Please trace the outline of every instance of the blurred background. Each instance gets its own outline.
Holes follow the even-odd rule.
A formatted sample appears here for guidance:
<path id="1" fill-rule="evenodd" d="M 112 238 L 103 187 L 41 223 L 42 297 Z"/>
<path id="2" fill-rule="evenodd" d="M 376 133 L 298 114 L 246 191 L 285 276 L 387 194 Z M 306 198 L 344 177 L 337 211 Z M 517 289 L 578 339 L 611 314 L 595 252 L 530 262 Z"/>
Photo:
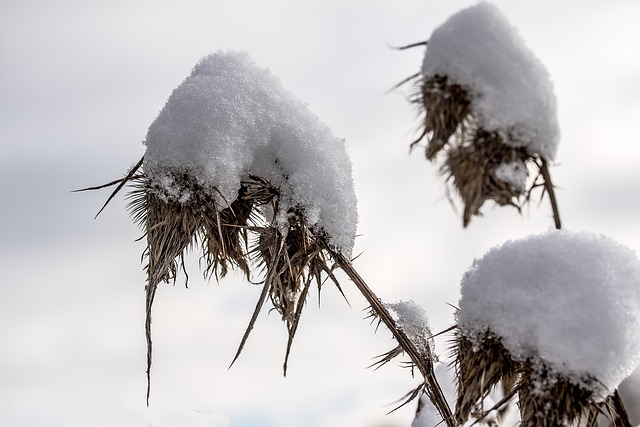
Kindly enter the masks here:
<path id="1" fill-rule="evenodd" d="M 292 349 L 287 378 L 281 375 L 287 333 L 277 314 L 263 311 L 240 359 L 228 370 L 261 289 L 233 275 L 217 283 L 202 280 L 196 256 L 189 258 L 189 290 L 180 283 L 159 288 L 154 307 L 154 361 L 150 408 L 145 407 L 144 271 L 140 258 L 144 247 L 139 229 L 131 222 L 120 194 L 96 220 L 92 219 L 111 190 L 71 194 L 71 190 L 119 179 L 143 154 L 145 132 L 172 92 L 202 56 L 220 49 L 246 50 L 260 66 L 267 67 L 345 141 L 352 160 L 360 221 L 355 266 L 382 300 L 389 302 L 412 299 L 426 309 L 434 332 L 452 325 L 460 278 L 475 259 L 497 244 L 553 227 L 547 199 L 522 211 L 485 205 L 484 214 L 463 231 L 460 208 L 454 209 L 447 199 L 443 180 L 420 150 L 408 154 L 419 125 L 417 112 L 407 100 L 414 88 L 388 89 L 420 69 L 423 48 L 397 52 L 393 47 L 424 40 L 451 15 L 475 2 L 458 0 L 334 1 L 157 1 L 3 0 L 0 4 L 0 254 L 0 426 L 21 427 L 149 426 L 408 427 L 413 419 L 414 403 L 387 415 L 420 380 L 394 362 L 376 371 L 368 368 L 374 357 L 394 347 L 390 334 L 365 320 L 366 302 L 343 275 L 343 285 L 350 307 L 331 285 L 310 298 Z M 640 249 L 640 51 L 640 3 L 634 0 L 595 1 L 501 0 L 494 1 L 549 70 L 557 93 L 562 136 L 552 174 L 565 228 L 603 233 L 636 250 Z M 638 381 L 625 385 L 631 410 L 640 424 Z M 437 342 L 440 355 L 447 355 L 447 337 Z"/>

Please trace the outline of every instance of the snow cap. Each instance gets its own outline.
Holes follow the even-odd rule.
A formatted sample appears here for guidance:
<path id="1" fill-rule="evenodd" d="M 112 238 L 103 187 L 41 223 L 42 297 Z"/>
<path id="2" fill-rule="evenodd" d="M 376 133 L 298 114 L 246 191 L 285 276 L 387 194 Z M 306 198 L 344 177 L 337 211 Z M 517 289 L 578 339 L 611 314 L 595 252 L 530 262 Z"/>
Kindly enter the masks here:
<path id="1" fill-rule="evenodd" d="M 184 203 L 189 201 L 189 190 L 180 186 L 175 177 L 185 176 L 206 188 L 215 188 L 214 196 L 226 204 L 235 200 L 242 180 L 254 175 L 267 180 L 280 189 L 279 215 L 285 218 L 290 208 L 302 209 L 309 226 L 321 229 L 327 234 L 330 244 L 346 254 L 352 250 L 357 222 L 356 201 L 352 176 L 352 166 L 346 151 L 344 140 L 337 138 L 304 104 L 283 88 L 279 80 L 267 69 L 258 67 L 246 52 L 217 52 L 200 60 L 191 73 L 173 92 L 148 131 L 145 141 L 144 171 L 163 190 L 160 196 Z"/>
<path id="2" fill-rule="evenodd" d="M 495 6 L 485 1 L 454 14 L 434 31 L 429 40 L 421 71 L 426 76 L 442 75 L 449 77 L 450 81 L 466 88 L 471 94 L 471 108 L 479 120 L 479 125 L 488 131 L 495 131 L 504 136 L 505 143 L 526 147 L 531 154 L 538 154 L 549 161 L 554 159 L 559 139 L 559 129 L 555 95 L 548 71 L 527 47 L 518 32 Z"/>

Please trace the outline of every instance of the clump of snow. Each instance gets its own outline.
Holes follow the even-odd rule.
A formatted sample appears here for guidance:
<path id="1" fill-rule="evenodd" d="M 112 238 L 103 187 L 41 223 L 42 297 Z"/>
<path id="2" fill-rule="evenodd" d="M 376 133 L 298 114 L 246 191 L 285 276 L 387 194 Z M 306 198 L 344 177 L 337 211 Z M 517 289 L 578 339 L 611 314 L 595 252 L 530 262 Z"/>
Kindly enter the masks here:
<path id="1" fill-rule="evenodd" d="M 385 304 L 386 308 L 395 312 L 397 316 L 395 320 L 398 328 L 404 332 L 407 337 L 422 354 L 429 355 L 435 357 L 433 340 L 426 312 L 421 306 L 412 300 L 400 301 L 396 303 Z"/>
<path id="2" fill-rule="evenodd" d="M 557 375 L 593 392 L 595 396 L 607 397 L 640 363 L 640 262 L 635 252 L 607 237 L 590 233 L 555 230 L 519 240 L 511 241 L 492 249 L 466 272 L 462 280 L 458 319 L 462 333 L 471 340 L 489 331 L 501 339 L 504 346 L 517 361 L 527 359 L 543 363 Z"/>
<path id="3" fill-rule="evenodd" d="M 280 211 L 276 215 L 285 216 L 290 208 L 302 209 L 309 224 L 326 231 L 331 244 L 345 253 L 349 253 L 353 245 L 357 221 L 356 201 L 352 177 L 352 165 L 346 152 L 344 140 L 337 138 L 304 104 L 283 88 L 279 81 L 269 70 L 258 67 L 245 52 L 218 52 L 202 59 L 187 78 L 175 89 L 148 131 L 145 142 L 146 150 L 144 161 L 145 172 L 161 190 L 159 196 L 184 203 L 190 199 L 189 189 L 173 177 L 187 177 L 202 187 L 211 189 L 212 196 L 230 204 L 235 199 L 242 180 L 254 175 L 268 180 L 281 190 Z"/>
<path id="4" fill-rule="evenodd" d="M 429 40 L 421 71 L 425 76 L 446 75 L 453 82 L 465 87 L 471 93 L 471 107 L 485 130 L 497 132 L 503 136 L 506 143 L 526 147 L 531 154 L 539 154 L 547 160 L 554 160 L 559 138 L 559 130 L 555 94 L 547 70 L 528 48 L 517 31 L 494 5 L 482 1 L 477 5 L 463 10 L 452 16 L 442 25 L 435 30 Z"/>
<path id="5" fill-rule="evenodd" d="M 525 163 L 519 159 L 501 163 L 495 170 L 495 176 L 500 180 L 513 186 L 518 192 L 524 192 L 526 188 L 526 182 L 528 175 L 527 169 Z"/>

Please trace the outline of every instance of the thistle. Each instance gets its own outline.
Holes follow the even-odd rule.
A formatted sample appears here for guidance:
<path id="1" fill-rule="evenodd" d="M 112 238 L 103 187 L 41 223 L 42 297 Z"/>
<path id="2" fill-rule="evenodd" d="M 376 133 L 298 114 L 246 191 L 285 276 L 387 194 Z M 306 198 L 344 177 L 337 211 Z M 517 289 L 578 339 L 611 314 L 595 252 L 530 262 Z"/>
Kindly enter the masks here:
<path id="1" fill-rule="evenodd" d="M 495 406 L 500 407 L 517 398 L 522 426 L 532 427 L 594 425 L 599 414 L 607 415 L 616 425 L 629 426 L 628 417 L 616 389 L 622 380 L 636 369 L 640 362 L 637 329 L 640 325 L 640 310 L 637 281 L 640 271 L 640 262 L 633 251 L 603 236 L 559 230 L 506 243 L 489 251 L 485 256 L 475 262 L 463 277 L 458 323 L 453 345 L 458 386 L 455 416 L 459 425 L 465 423 L 474 408 L 500 383 L 505 387 L 505 398 Z"/>
<path id="2" fill-rule="evenodd" d="M 342 140 L 337 138 L 299 101 L 286 91 L 268 71 L 257 67 L 245 53 L 217 53 L 202 59 L 187 78 L 173 93 L 147 133 L 145 155 L 124 178 L 93 189 L 118 184 L 104 206 L 125 186 L 129 185 L 128 204 L 131 215 L 143 230 L 147 244 L 143 254 L 146 273 L 147 404 L 149 400 L 152 359 L 152 310 L 156 292 L 161 282 L 175 282 L 181 270 L 187 275 L 183 257 L 191 250 L 199 250 L 204 278 L 222 279 L 230 270 L 240 270 L 247 279 L 262 285 L 262 291 L 233 361 L 240 355 L 265 303 L 269 301 L 282 318 L 289 335 L 283 368 L 286 375 L 288 359 L 304 306 L 313 284 L 320 290 L 327 277 L 342 292 L 333 270 L 340 268 L 350 277 L 371 306 L 372 314 L 388 327 L 399 343 L 391 358 L 405 352 L 425 379 L 412 396 L 425 389 L 430 394 L 449 426 L 453 427 L 451 412 L 434 377 L 432 349 L 413 342 L 355 270 L 350 260 L 357 220 L 356 204 L 350 163 Z"/>
<path id="3" fill-rule="evenodd" d="M 421 72 L 410 78 L 417 87 L 412 100 L 422 115 L 420 136 L 411 144 L 412 148 L 424 140 L 427 160 L 440 163 L 440 172 L 453 192 L 458 195 L 464 205 L 463 226 L 467 226 L 473 216 L 480 215 L 483 204 L 490 200 L 501 206 L 508 205 L 520 210 L 529 200 L 533 189 L 542 187 L 549 192 L 555 206 L 555 199 L 547 165 L 554 158 L 559 135 L 555 106 L 556 102 L 546 69 L 529 51 L 517 33 L 495 7 L 484 2 L 456 14 L 435 30 L 428 42 L 418 43 L 410 46 L 426 45 L 426 50 Z M 556 224 L 560 228 L 559 214 L 553 207 Z"/>

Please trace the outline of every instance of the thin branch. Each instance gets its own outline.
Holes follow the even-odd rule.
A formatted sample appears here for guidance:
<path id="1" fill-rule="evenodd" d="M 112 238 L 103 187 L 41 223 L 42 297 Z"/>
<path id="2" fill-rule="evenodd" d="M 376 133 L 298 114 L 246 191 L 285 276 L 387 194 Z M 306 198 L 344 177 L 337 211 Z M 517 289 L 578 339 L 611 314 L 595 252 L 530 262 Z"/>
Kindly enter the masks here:
<path id="1" fill-rule="evenodd" d="M 429 349 L 427 349 L 428 354 L 423 356 L 420 352 L 406 335 L 397 325 L 395 321 L 384 305 L 362 278 L 355 269 L 349 260 L 343 255 L 327 248 L 334 258 L 337 264 L 347 275 L 354 283 L 370 305 L 372 310 L 375 314 L 388 328 L 400 346 L 407 354 L 423 376 L 426 387 L 426 391 L 428 396 L 443 418 L 448 427 L 455 427 L 456 425 L 453 415 L 439 384 L 438 385 L 433 366 L 433 357 Z"/>
<path id="2" fill-rule="evenodd" d="M 257 303 L 249 323 L 242 338 L 236 353 L 229 367 L 229 370 L 239 357 L 244 348 L 249 336 L 251 331 L 254 327 L 261 309 L 265 302 L 270 290 L 271 286 L 270 282 L 265 281 L 262 292 Z"/>
<path id="3" fill-rule="evenodd" d="M 562 229 L 562 226 L 560 218 L 559 210 L 556 198 L 553 184 L 551 180 L 550 174 L 548 168 L 547 161 L 542 157 L 539 167 L 540 167 L 540 171 L 543 177 L 545 190 L 548 192 L 552 209 L 555 226 L 556 229 Z"/>
<path id="4" fill-rule="evenodd" d="M 146 288 L 146 310 L 145 333 L 147 348 L 147 370 L 146 368 L 147 386 L 146 401 L 147 407 L 149 407 L 150 389 L 150 377 L 152 362 L 152 346 L 151 323 L 152 316 L 150 316 L 157 287 L 157 284 L 149 282 Z"/>
<path id="5" fill-rule="evenodd" d="M 130 179 L 132 179 L 137 170 L 141 167 L 144 159 L 144 155 L 129 171 L 125 177 L 121 179 L 115 180 L 103 185 L 74 190 L 71 192 L 80 192 L 87 191 L 96 190 L 108 187 L 120 183 L 116 188 L 111 194 L 98 212 L 94 218 L 95 220 L 111 201 Z"/>
<path id="6" fill-rule="evenodd" d="M 633 427 L 626 409 L 618 390 L 616 390 L 612 398 L 614 409 L 616 413 L 616 417 L 613 423 L 614 427 Z"/>
<path id="7" fill-rule="evenodd" d="M 419 42 L 413 43 L 410 44 L 398 47 L 396 47 L 392 46 L 391 48 L 395 50 L 404 50 L 416 47 L 422 46 L 426 46 L 428 45 L 428 41 L 423 41 Z"/>
<path id="8" fill-rule="evenodd" d="M 410 81 L 415 79 L 421 75 L 421 71 L 416 73 L 404 79 L 386 91 L 385 90 L 385 94 L 389 94 L 389 93 L 393 92 L 402 86 Z"/>

